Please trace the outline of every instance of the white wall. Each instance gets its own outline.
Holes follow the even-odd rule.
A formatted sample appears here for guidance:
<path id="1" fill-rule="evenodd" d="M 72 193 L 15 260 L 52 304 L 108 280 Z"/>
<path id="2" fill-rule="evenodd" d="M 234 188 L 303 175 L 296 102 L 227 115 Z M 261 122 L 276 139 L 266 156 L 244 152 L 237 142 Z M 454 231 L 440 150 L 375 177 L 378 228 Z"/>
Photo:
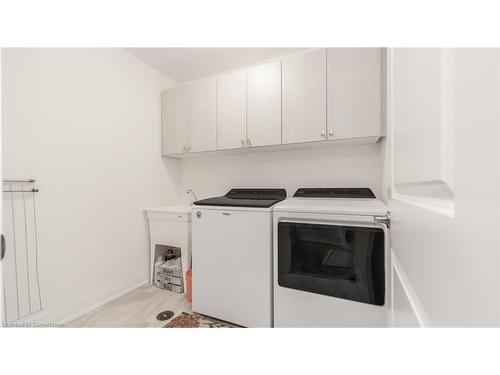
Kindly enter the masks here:
<path id="1" fill-rule="evenodd" d="M 279 187 L 286 188 L 289 196 L 293 195 L 298 187 L 368 187 L 372 188 L 377 197 L 381 197 L 382 172 L 381 145 L 377 143 L 368 145 L 347 145 L 297 150 L 256 152 L 244 154 L 213 156 L 185 159 L 181 160 L 181 169 L 179 190 L 180 198 L 187 203 L 191 200 L 185 193 L 188 188 L 192 188 L 197 195 L 198 199 L 225 194 L 231 187 Z"/>
<path id="2" fill-rule="evenodd" d="M 147 280 L 149 253 L 147 227 L 143 211 L 145 207 L 173 203 L 177 201 L 176 184 L 179 177 L 178 160 L 161 158 L 160 113 L 160 91 L 172 87 L 174 82 L 122 49 L 3 49 L 2 53 L 3 155 L 3 178 L 37 178 L 40 190 L 37 199 L 40 274 L 44 313 L 50 313 L 47 319 L 61 319 Z"/>

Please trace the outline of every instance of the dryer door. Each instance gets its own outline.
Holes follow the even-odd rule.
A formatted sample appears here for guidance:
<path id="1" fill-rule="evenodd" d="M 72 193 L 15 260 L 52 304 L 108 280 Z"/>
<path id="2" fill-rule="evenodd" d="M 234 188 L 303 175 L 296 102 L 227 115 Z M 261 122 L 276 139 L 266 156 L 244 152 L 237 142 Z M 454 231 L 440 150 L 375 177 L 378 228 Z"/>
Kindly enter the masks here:
<path id="1" fill-rule="evenodd" d="M 385 255 L 384 230 L 380 228 L 360 226 L 352 226 L 290 222 L 283 221 L 278 223 L 278 284 L 283 287 L 295 289 L 382 306 L 385 302 Z"/>

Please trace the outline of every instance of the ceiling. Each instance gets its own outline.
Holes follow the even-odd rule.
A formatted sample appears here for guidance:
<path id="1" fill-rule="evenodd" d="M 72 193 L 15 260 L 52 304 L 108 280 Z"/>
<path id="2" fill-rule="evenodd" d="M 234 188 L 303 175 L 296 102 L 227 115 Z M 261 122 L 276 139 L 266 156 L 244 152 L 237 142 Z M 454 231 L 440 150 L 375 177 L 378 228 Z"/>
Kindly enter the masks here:
<path id="1" fill-rule="evenodd" d="M 163 73 L 176 82 L 181 83 L 209 75 L 256 63 L 271 58 L 301 50 L 303 48 L 127 48 L 126 50 Z"/>

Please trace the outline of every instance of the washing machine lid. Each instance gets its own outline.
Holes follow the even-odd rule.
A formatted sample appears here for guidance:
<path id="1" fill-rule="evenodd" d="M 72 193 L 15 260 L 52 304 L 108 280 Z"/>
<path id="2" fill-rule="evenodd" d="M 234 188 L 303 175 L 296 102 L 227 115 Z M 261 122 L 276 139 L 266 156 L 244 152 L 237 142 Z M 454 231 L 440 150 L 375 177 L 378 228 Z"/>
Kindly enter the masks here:
<path id="1" fill-rule="evenodd" d="M 231 189 L 225 196 L 209 198 L 194 202 L 194 205 L 199 206 L 235 207 L 267 208 L 270 207 L 286 198 L 286 189 L 262 189 Z"/>
<path id="2" fill-rule="evenodd" d="M 373 216 L 386 215 L 388 211 L 387 207 L 382 201 L 378 200 L 369 188 L 299 188 L 292 198 L 289 198 L 279 203 L 273 207 L 273 211 L 278 212 L 311 213 L 354 215 L 368 215 Z"/>

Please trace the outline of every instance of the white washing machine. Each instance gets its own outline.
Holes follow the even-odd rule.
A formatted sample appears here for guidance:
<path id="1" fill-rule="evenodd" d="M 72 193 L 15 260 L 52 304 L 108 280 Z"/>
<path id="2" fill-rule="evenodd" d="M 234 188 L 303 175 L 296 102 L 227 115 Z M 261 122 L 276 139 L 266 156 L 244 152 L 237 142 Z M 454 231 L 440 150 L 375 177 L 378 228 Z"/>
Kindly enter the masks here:
<path id="1" fill-rule="evenodd" d="M 389 262 L 390 250 L 388 232 L 389 216 L 387 207 L 367 188 L 316 188 L 297 190 L 294 196 L 279 203 L 273 207 L 273 243 L 274 327 L 387 327 L 389 311 Z"/>
<path id="2" fill-rule="evenodd" d="M 282 189 L 232 189 L 224 196 L 205 199 L 195 202 L 192 211 L 192 253 L 193 275 L 192 308 L 196 312 L 245 327 L 272 327 L 272 206 L 286 198 L 286 191 Z"/>

